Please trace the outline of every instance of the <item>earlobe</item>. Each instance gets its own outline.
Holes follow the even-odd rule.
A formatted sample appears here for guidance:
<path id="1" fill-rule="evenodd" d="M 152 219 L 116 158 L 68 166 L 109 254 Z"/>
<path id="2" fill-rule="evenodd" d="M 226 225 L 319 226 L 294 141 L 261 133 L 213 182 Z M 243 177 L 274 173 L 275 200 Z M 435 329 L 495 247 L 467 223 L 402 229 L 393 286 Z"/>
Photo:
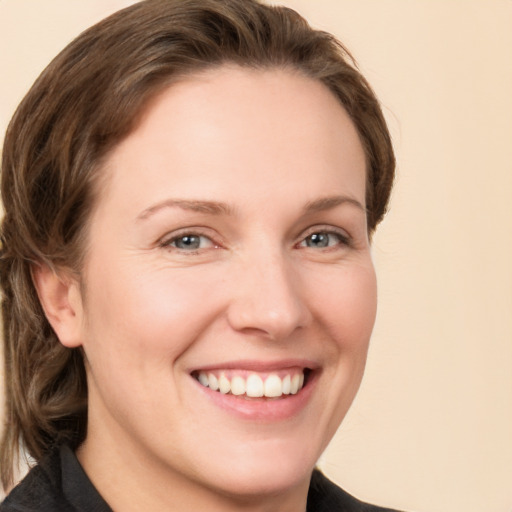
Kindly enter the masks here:
<path id="1" fill-rule="evenodd" d="M 76 348 L 82 344 L 81 330 L 83 315 L 82 300 L 78 281 L 64 272 L 58 273 L 46 264 L 42 263 L 33 266 L 31 270 L 33 281 L 41 304 L 47 319 L 63 345 L 70 348 Z"/>

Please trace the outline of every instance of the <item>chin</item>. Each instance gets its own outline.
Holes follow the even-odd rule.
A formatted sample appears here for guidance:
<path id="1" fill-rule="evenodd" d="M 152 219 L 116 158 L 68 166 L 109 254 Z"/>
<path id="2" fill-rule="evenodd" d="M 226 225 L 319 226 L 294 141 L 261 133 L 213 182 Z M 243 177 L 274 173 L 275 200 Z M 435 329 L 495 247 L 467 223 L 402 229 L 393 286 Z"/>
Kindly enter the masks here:
<path id="1" fill-rule="evenodd" d="M 289 461 L 280 459 L 276 459 L 270 464 L 253 466 L 248 464 L 243 466 L 243 472 L 237 472 L 238 466 L 232 467 L 226 472 L 220 473 L 218 483 L 224 494 L 249 500 L 256 497 L 280 495 L 285 494 L 299 487 L 303 486 L 307 487 L 315 464 L 309 465 L 293 464 Z"/>
<path id="2" fill-rule="evenodd" d="M 223 494 L 248 498 L 282 494 L 302 486 L 307 487 L 313 470 L 320 455 L 309 447 L 306 453 L 304 449 L 304 443 L 299 444 L 293 443 L 283 446 L 278 443 L 271 443 L 266 447 L 257 444 L 236 454 L 224 459 L 225 463 L 220 468 L 216 468 L 216 478 L 215 485 L 219 487 Z"/>

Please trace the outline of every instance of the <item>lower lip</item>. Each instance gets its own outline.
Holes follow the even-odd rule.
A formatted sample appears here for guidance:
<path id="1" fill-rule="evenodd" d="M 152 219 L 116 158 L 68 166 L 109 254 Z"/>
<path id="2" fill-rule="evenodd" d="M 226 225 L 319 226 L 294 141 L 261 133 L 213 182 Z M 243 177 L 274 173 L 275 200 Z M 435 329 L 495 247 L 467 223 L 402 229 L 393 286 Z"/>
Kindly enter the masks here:
<path id="1" fill-rule="evenodd" d="M 252 399 L 248 400 L 241 396 L 237 396 L 230 394 L 223 394 L 205 387 L 192 377 L 201 392 L 211 401 L 217 406 L 237 416 L 247 420 L 270 422 L 282 421 L 293 417 L 299 414 L 306 406 L 313 393 L 317 380 L 318 374 L 318 370 L 309 374 L 307 382 L 301 390 L 295 395 L 285 395 L 284 398 L 272 399 Z"/>

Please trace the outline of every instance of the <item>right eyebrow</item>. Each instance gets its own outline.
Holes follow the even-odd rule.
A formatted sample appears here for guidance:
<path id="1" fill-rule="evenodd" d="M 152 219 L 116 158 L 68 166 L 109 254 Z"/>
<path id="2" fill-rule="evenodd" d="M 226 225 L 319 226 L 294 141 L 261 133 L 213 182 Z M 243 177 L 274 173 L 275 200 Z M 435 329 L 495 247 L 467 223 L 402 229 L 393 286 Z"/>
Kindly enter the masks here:
<path id="1" fill-rule="evenodd" d="M 234 209 L 228 204 L 223 202 L 196 200 L 174 199 L 166 199 L 144 210 L 137 216 L 137 220 L 145 220 L 159 211 L 166 208 L 179 208 L 186 210 L 202 213 L 217 215 L 234 215 Z"/>

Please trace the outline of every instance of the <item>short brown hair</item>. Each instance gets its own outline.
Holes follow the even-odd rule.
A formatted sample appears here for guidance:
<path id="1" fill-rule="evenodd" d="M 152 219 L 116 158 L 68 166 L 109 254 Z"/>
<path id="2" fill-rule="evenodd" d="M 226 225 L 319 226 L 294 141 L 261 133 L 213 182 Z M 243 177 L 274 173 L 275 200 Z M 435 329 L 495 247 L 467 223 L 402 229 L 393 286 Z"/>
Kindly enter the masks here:
<path id="1" fill-rule="evenodd" d="M 370 234 L 385 214 L 394 175 L 394 157 L 389 134 L 377 99 L 346 49 L 330 34 L 312 29 L 303 18 L 289 8 L 264 5 L 255 0 L 146 0 L 118 12 L 84 32 L 54 59 L 37 80 L 18 108 L 8 128 L 3 149 L 1 190 L 5 213 L 1 228 L 0 282 L 3 292 L 3 317 L 6 390 L 6 423 L 0 449 L 1 477 L 5 487 L 12 482 L 13 465 L 21 444 L 36 461 L 53 446 L 65 442 L 76 448 L 84 439 L 87 416 L 87 384 L 81 350 L 62 347 L 45 317 L 32 281 L 31 266 L 42 262 L 53 268 L 67 268 L 79 273 L 85 248 L 85 228 L 94 201 L 97 170 L 110 150 L 134 129 L 138 118 L 150 98 L 179 78 L 201 70 L 229 63 L 258 68 L 291 68 L 325 84 L 339 100 L 350 116 L 360 136 L 367 158 L 367 220 Z"/>

